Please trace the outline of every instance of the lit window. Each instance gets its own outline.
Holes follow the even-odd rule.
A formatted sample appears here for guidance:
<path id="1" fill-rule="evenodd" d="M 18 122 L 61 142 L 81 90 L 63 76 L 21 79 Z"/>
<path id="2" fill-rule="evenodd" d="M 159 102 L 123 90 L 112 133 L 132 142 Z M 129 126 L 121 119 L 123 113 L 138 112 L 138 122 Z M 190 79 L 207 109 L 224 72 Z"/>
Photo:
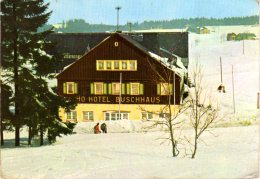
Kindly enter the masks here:
<path id="1" fill-rule="evenodd" d="M 106 68 L 107 70 L 111 70 L 112 69 L 112 65 L 111 61 L 106 61 Z"/>
<path id="2" fill-rule="evenodd" d="M 129 64 L 130 70 L 136 70 L 136 61 L 132 60 L 129 62 L 130 66 Z"/>
<path id="3" fill-rule="evenodd" d="M 96 94 L 103 94 L 103 83 L 94 83 L 95 93 Z"/>
<path id="4" fill-rule="evenodd" d="M 119 70 L 119 61 L 114 61 L 114 68 L 115 70 Z"/>
<path id="5" fill-rule="evenodd" d="M 134 95 L 139 95 L 140 94 L 139 91 L 139 83 L 131 83 L 131 94 Z"/>
<path id="6" fill-rule="evenodd" d="M 112 83 L 112 94 L 116 95 L 120 94 L 120 83 Z"/>
<path id="7" fill-rule="evenodd" d="M 127 61 L 122 61 L 122 70 L 127 70 Z"/>
<path id="8" fill-rule="evenodd" d="M 63 93 L 66 94 L 77 94 L 78 92 L 78 84 L 74 82 L 67 82 L 63 83 Z"/>
<path id="9" fill-rule="evenodd" d="M 75 111 L 69 111 L 71 112 L 67 112 L 67 120 L 74 121 L 78 120 L 77 119 L 77 112 Z"/>
<path id="10" fill-rule="evenodd" d="M 93 111 L 83 111 L 83 119 L 84 121 L 93 120 Z"/>
<path id="11" fill-rule="evenodd" d="M 149 112 L 142 112 L 142 118 L 143 120 L 152 119 L 153 117 L 153 113 Z"/>

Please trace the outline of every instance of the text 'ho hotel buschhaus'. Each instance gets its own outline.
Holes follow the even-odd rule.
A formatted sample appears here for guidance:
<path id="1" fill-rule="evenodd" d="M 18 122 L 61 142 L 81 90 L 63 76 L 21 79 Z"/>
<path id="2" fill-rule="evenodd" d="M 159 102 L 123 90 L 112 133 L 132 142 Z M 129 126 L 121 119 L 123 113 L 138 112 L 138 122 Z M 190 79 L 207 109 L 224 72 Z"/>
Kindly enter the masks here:
<path id="1" fill-rule="evenodd" d="M 177 108 L 183 97 L 185 77 L 185 68 L 178 56 L 170 52 L 166 49 L 161 48 L 162 53 L 160 55 L 153 53 L 136 40 L 132 39 L 130 34 L 114 33 L 110 33 L 106 38 L 90 49 L 81 57 L 65 68 L 61 73 L 57 75 L 58 87 L 58 93 L 63 96 L 77 99 L 77 105 L 75 110 L 66 113 L 64 109 L 59 109 L 59 114 L 64 121 L 70 121 L 81 122 L 88 121 L 128 119 L 133 120 L 148 119 L 164 117 L 168 113 L 164 109 L 165 105 L 170 103 L 172 109 Z M 178 45 L 175 41 L 176 49 Z M 186 60 L 186 68 L 187 66 L 187 58 Z M 186 37 L 189 34 L 185 33 Z"/>

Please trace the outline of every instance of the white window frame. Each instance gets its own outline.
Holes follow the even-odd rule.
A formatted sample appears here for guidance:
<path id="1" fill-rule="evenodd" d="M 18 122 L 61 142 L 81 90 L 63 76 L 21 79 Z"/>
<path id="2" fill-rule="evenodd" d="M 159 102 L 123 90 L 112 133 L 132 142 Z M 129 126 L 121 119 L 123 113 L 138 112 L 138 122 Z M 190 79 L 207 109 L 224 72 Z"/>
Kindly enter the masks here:
<path id="1" fill-rule="evenodd" d="M 69 111 L 71 112 L 66 112 L 66 119 L 69 121 L 77 121 L 77 111 Z M 70 114 L 70 119 L 69 117 Z M 75 115 L 74 116 L 74 114 L 75 114 Z M 76 118 L 73 118 L 74 117 Z"/>
<path id="2" fill-rule="evenodd" d="M 93 121 L 94 119 L 94 112 L 92 111 L 83 111 L 82 113 L 83 121 Z M 87 119 L 84 119 L 84 114 L 86 114 Z M 91 117 L 90 113 L 92 113 L 92 119 L 90 119 L 90 115 Z"/>
<path id="3" fill-rule="evenodd" d="M 153 119 L 154 116 L 152 112 L 141 112 L 141 118 L 142 120 Z M 151 116 L 153 117 L 149 118 L 149 114 L 153 115 Z M 143 115 L 145 115 L 145 118 L 143 118 Z"/>
<path id="4" fill-rule="evenodd" d="M 122 117 L 119 117 L 119 112 L 114 112 L 110 111 L 112 112 L 105 112 L 104 115 L 104 119 L 108 121 L 114 121 L 125 119 L 123 120 L 129 120 L 129 113 L 127 112 L 121 112 L 120 115 Z M 113 116 L 114 120 L 112 118 L 113 115 L 114 117 Z"/>

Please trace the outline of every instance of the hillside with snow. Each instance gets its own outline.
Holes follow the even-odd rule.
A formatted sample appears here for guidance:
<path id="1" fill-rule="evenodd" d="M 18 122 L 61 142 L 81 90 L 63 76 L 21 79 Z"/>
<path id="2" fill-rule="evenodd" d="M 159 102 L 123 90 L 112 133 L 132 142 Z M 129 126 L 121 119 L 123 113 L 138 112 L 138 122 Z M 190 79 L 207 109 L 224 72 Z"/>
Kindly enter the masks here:
<path id="1" fill-rule="evenodd" d="M 125 121 L 112 121 L 108 123 L 108 134 L 93 135 L 93 127 L 95 123 L 79 123 L 74 130 L 75 134 L 59 138 L 55 144 L 40 147 L 34 146 L 29 147 L 26 145 L 28 132 L 25 127 L 21 132 L 21 147 L 14 149 L 14 132 L 4 133 L 6 145 L 1 150 L 1 177 L 10 179 L 14 178 L 25 179 L 82 179 L 88 178 L 117 179 L 184 178 L 259 178 L 259 126 L 255 125 L 244 127 L 213 128 L 211 133 L 206 132 L 202 136 L 203 142 L 199 143 L 196 159 L 191 159 L 185 155 L 184 148 L 189 154 L 189 146 L 181 147 L 181 155 L 176 158 L 171 157 L 171 145 L 167 142 L 161 144 L 162 140 L 156 140 L 166 135 L 161 130 L 143 131 L 144 121 Z M 194 67 L 195 60 L 204 67 L 204 79 L 203 86 L 216 100 L 220 107 L 221 113 L 225 120 L 229 122 L 248 120 L 259 120 L 258 116 L 259 112 L 256 107 L 259 78 L 259 40 L 244 41 L 244 55 L 243 53 L 243 41 L 225 41 L 223 36 L 229 32 L 229 28 L 219 28 L 209 35 L 189 34 L 189 52 L 190 62 L 189 71 Z M 220 55 L 222 59 L 223 71 L 223 83 L 226 88 L 226 93 L 218 93 L 217 88 L 220 84 Z M 235 110 L 234 114 L 232 85 L 232 64 L 234 68 Z M 189 136 L 194 132 L 190 129 L 185 129 L 181 131 L 174 131 Z M 250 31 L 250 27 L 245 28 Z"/>
<path id="2" fill-rule="evenodd" d="M 260 61 L 259 54 L 260 50 L 259 45 L 259 40 L 232 41 L 226 41 L 226 34 L 233 32 L 254 32 L 259 38 L 259 28 L 252 26 L 236 26 L 232 27 L 211 27 L 211 30 L 215 28 L 215 32 L 211 32 L 210 34 L 196 34 L 190 33 L 189 38 L 189 56 L 190 58 L 189 71 L 193 71 L 192 70 L 196 61 L 203 67 L 204 73 L 204 81 L 203 85 L 205 90 L 207 91 L 217 100 L 224 118 L 229 120 L 236 119 L 240 119 L 244 120 L 251 119 L 256 119 L 259 112 L 257 109 L 257 93 L 259 90 L 259 65 Z M 223 84 L 226 89 L 226 93 L 220 93 L 216 90 L 221 83 L 220 56 L 222 60 L 223 78 Z M 232 64 L 233 66 L 235 113 L 234 112 L 232 78 Z"/>

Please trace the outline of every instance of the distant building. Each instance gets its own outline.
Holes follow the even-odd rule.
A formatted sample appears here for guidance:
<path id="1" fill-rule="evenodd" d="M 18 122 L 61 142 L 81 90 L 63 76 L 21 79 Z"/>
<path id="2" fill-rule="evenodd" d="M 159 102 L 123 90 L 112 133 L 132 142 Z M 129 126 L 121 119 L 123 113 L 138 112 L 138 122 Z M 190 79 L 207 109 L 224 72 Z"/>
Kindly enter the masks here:
<path id="1" fill-rule="evenodd" d="M 255 40 L 256 39 L 256 35 L 253 33 L 240 33 L 236 36 L 236 40 Z"/>
<path id="2" fill-rule="evenodd" d="M 77 105 L 75 110 L 66 113 L 64 109 L 59 109 L 59 114 L 63 121 L 72 121 L 76 122 L 104 120 L 137 120 L 158 118 L 162 118 L 169 115 L 169 111 L 163 111 L 165 105 L 170 103 L 172 111 L 177 108 L 181 101 L 184 88 L 184 80 L 181 68 L 174 67 L 168 62 L 169 58 L 164 58 L 152 52 L 128 35 L 119 33 L 111 33 L 84 55 L 64 69 L 57 77 L 58 85 L 58 91 L 59 95 L 77 99 Z M 120 75 L 122 75 L 122 79 L 120 84 Z M 70 45 L 71 41 L 66 42 Z"/>
<path id="3" fill-rule="evenodd" d="M 199 34 L 209 34 L 210 32 L 210 30 L 208 28 L 204 27 L 200 27 L 199 30 Z"/>
<path id="4" fill-rule="evenodd" d="M 233 41 L 237 40 L 235 41 L 246 40 L 254 40 L 256 39 L 256 35 L 253 33 L 242 33 L 236 34 L 232 32 L 233 33 L 228 33 L 227 36 L 227 40 L 229 41 Z"/>
<path id="5" fill-rule="evenodd" d="M 227 41 L 235 41 L 236 39 L 237 34 L 236 36 L 236 34 L 232 32 L 233 33 L 228 33 L 227 36 Z"/>

